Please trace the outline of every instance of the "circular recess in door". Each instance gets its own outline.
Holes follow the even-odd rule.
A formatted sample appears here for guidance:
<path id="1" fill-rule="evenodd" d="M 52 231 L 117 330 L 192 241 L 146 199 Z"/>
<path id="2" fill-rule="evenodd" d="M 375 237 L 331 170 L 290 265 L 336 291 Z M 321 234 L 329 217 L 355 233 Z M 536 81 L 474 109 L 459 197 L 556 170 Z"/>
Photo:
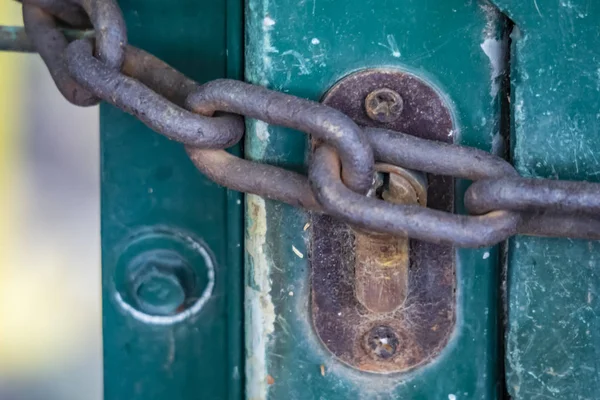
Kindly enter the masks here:
<path id="1" fill-rule="evenodd" d="M 143 228 L 130 236 L 124 245 L 116 263 L 114 274 L 114 298 L 117 304 L 122 310 L 141 322 L 160 325 L 177 323 L 193 316 L 201 310 L 212 294 L 215 277 L 214 258 L 208 246 L 201 240 L 188 232 L 163 226 Z"/>

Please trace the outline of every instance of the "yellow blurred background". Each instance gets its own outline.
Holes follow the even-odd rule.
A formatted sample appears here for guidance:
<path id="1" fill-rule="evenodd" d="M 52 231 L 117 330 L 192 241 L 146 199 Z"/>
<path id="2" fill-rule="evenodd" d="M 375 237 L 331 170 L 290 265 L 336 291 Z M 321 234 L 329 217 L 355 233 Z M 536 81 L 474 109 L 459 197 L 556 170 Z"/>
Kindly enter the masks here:
<path id="1" fill-rule="evenodd" d="M 0 52 L 0 400 L 71 400 L 101 400 L 101 341 L 99 213 L 98 107 L 84 109 L 72 106 L 61 97 L 38 55 Z M 20 3 L 0 0 L 0 25 L 22 25 Z"/>

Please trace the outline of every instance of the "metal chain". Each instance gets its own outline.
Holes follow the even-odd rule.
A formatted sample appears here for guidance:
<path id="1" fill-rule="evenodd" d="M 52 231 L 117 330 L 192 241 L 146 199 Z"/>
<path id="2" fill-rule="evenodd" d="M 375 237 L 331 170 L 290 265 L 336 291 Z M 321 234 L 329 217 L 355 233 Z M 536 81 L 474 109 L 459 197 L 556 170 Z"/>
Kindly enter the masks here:
<path id="1" fill-rule="evenodd" d="M 521 178 L 511 165 L 501 158 L 475 148 L 430 141 L 390 130 L 360 127 L 339 111 L 321 104 L 239 81 L 222 79 L 200 85 L 145 51 L 128 45 L 124 20 L 115 0 L 22 0 L 26 35 L 16 27 L 0 27 L 0 49 L 16 51 L 36 51 L 41 55 L 61 93 L 72 103 L 81 106 L 93 105 L 103 100 L 136 117 L 156 132 L 185 145 L 187 153 L 196 167 L 209 178 L 225 187 L 279 201 L 316 212 L 329 214 L 356 226 L 375 231 L 402 235 L 426 241 L 451 243 L 460 247 L 477 247 L 494 245 L 516 234 L 594 239 L 600 239 L 600 183 Z M 419 171 L 474 181 L 465 194 L 465 206 L 474 215 L 458 215 L 413 205 L 398 205 L 364 195 L 372 186 L 375 160 Z M 281 168 L 238 158 L 223 150 L 238 143 L 244 135 L 244 116 L 304 132 L 321 141 L 312 154 L 308 177 Z M 74 28 L 94 28 L 94 31 L 75 31 L 60 27 L 59 22 Z"/>

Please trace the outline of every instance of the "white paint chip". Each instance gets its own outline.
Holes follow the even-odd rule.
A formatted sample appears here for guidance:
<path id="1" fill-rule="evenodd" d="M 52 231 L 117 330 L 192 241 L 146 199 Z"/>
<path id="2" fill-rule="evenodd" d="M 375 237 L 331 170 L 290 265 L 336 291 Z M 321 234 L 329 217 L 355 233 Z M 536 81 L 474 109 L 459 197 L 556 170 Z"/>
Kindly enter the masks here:
<path id="1" fill-rule="evenodd" d="M 255 133 L 257 138 L 262 141 L 268 141 L 270 136 L 269 129 L 269 125 L 262 121 L 258 121 L 258 119 L 255 123 Z"/>
<path id="2" fill-rule="evenodd" d="M 303 259 L 304 257 L 304 256 L 293 244 L 292 246 L 292 250 L 299 258 Z"/>
<path id="3" fill-rule="evenodd" d="M 491 71 L 491 79 L 492 83 L 490 93 L 491 97 L 495 98 L 499 91 L 500 87 L 500 83 L 499 78 L 501 78 L 506 68 L 506 62 L 504 56 L 504 51 L 506 42 L 502 40 L 498 40 L 494 38 L 486 38 L 480 46 L 483 51 L 490 61 Z"/>
<path id="4" fill-rule="evenodd" d="M 316 45 L 320 44 L 320 40 L 318 38 L 314 38 L 311 40 L 311 44 Z"/>
<path id="5" fill-rule="evenodd" d="M 293 293 L 295 292 L 291 291 L 287 294 L 291 297 L 295 294 Z"/>
<path id="6" fill-rule="evenodd" d="M 485 260 L 489 258 L 490 257 L 490 253 L 489 252 L 485 252 L 483 255 L 483 259 Z"/>
<path id="7" fill-rule="evenodd" d="M 310 227 L 310 223 L 306 223 L 303 228 L 303 231 L 305 231 Z"/>
<path id="8" fill-rule="evenodd" d="M 266 27 L 271 27 L 275 25 L 276 24 L 275 20 L 274 20 L 268 16 L 266 16 L 263 20 L 263 26 Z"/>
<path id="9" fill-rule="evenodd" d="M 449 400 L 455 400 L 458 398 L 453 394 L 449 394 L 448 397 Z"/>

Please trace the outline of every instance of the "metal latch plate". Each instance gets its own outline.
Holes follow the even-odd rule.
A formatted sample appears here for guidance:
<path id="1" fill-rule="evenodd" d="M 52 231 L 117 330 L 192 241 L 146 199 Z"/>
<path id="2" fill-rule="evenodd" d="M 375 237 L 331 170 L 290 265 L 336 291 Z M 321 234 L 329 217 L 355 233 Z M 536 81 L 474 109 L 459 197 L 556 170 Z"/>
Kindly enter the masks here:
<path id="1" fill-rule="evenodd" d="M 384 373 L 405 371 L 426 363 L 436 357 L 447 343 L 455 323 L 455 251 L 451 245 L 427 243 L 410 239 L 410 263 L 408 275 L 408 294 L 403 304 L 391 313 L 371 313 L 357 300 L 355 289 L 356 244 L 354 230 L 345 224 L 325 215 L 314 215 L 312 219 L 312 315 L 314 327 L 323 344 L 341 361 L 360 370 Z M 449 143 L 453 142 L 453 121 L 448 107 L 435 89 L 414 75 L 396 70 L 371 69 L 355 73 L 339 81 L 324 97 L 323 103 L 335 108 L 350 116 L 360 125 L 390 129 L 420 137 Z M 450 177 L 428 175 L 427 203 L 430 208 L 452 212 L 454 200 L 454 182 Z"/>

